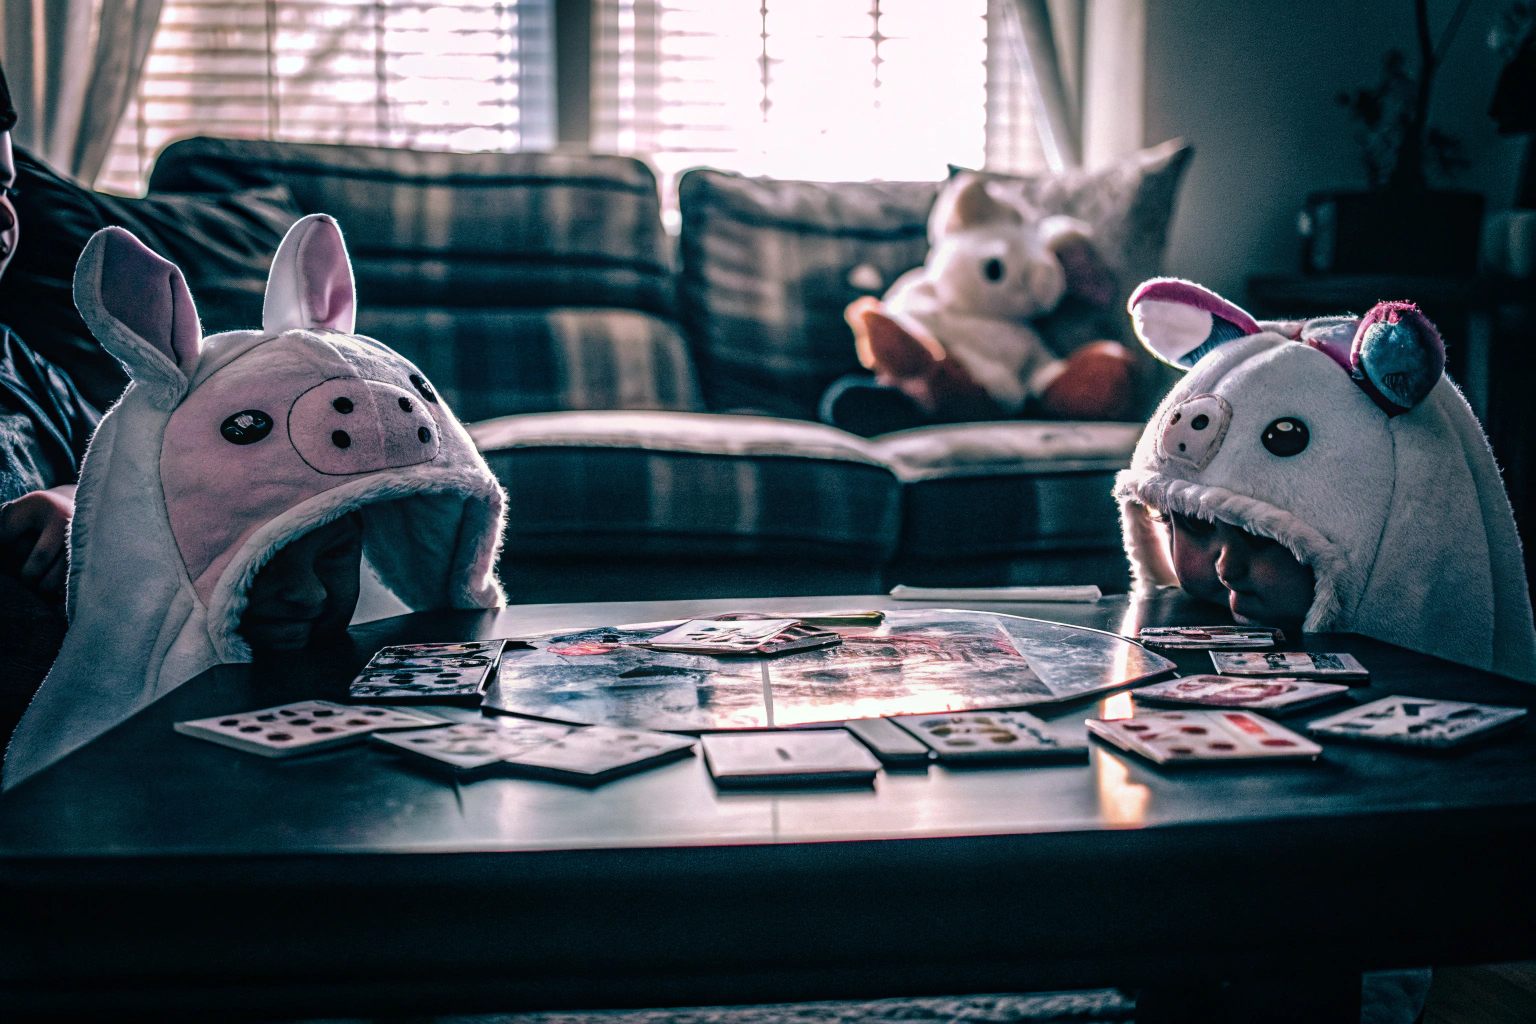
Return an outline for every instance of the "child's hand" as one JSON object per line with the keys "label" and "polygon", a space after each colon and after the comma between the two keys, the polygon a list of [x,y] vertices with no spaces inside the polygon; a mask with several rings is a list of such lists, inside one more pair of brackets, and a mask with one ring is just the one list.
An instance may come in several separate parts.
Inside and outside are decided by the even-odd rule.
{"label": "child's hand", "polygon": [[11,557],[13,564],[20,564],[18,574],[22,581],[44,595],[62,596],[67,574],[66,540],[68,527],[74,511],[75,485],[65,485],[48,490],[31,492],[13,501],[0,505],[0,545]]}

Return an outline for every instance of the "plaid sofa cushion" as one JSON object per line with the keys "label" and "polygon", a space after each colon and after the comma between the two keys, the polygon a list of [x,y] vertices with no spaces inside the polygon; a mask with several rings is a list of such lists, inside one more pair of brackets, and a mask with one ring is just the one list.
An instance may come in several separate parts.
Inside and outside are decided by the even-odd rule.
{"label": "plaid sofa cushion", "polygon": [[335,215],[346,235],[362,306],[410,304],[501,307],[620,306],[667,314],[671,305],[669,247],[661,225],[655,178],[641,161],[617,156],[526,153],[449,153],[366,147],[195,138],[171,144],[158,158],[150,182],[151,191],[220,192],[271,184],[287,185],[302,212]]}
{"label": "plaid sofa cushion", "polygon": [[749,178],[732,173],[701,169],[687,172],[678,184],[682,227],[680,241],[679,314],[693,346],[708,407],[719,411],[748,410],[813,420],[821,394],[834,378],[858,368],[850,332],[843,319],[843,308],[860,295],[879,294],[904,271],[922,263],[927,251],[926,218],[937,190],[935,183],[870,183],[836,184]]}
{"label": "plaid sofa cushion", "polygon": [[871,453],[863,440],[822,425],[755,417],[659,412],[574,412],[504,418],[470,425],[468,429],[510,496],[505,561],[561,555],[622,560],[670,555],[691,560],[776,556],[879,567],[895,553],[900,529],[901,495],[897,477]]}
{"label": "plaid sofa cushion", "polygon": [[1123,572],[1124,562],[1117,507],[1111,496],[1114,473],[1128,466],[1143,425],[1124,423],[1062,423],[1019,421],[930,427],[890,434],[869,443],[871,452],[891,467],[904,486],[906,510],[898,559],[911,563],[941,563],[980,559],[1001,560],[1044,552],[1101,550],[1109,552]]}
{"label": "plaid sofa cushion", "polygon": [[539,310],[364,306],[358,312],[358,332],[382,340],[418,365],[461,418],[470,421],[511,414],[593,409],[698,411],[703,408],[687,346],[671,323],[649,314],[624,309],[574,308]]}

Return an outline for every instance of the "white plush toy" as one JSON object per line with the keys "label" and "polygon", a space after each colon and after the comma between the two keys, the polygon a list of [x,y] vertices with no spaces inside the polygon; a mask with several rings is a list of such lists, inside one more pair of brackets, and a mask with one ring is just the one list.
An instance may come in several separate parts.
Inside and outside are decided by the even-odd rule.
{"label": "white plush toy", "polygon": [[1114,342],[1096,342],[1061,360],[1050,351],[1029,321],[1054,310],[1071,286],[1097,302],[1110,301],[1114,280],[1092,254],[1087,224],[1066,216],[1044,217],[992,198],[984,178],[972,175],[958,180],[938,201],[930,221],[931,250],[924,265],[901,276],[881,300],[858,299],[846,310],[862,364],[875,371],[880,383],[899,387],[938,419],[987,419],[1019,415],[1030,398],[1038,399],[1046,415],[1085,419],[1113,419],[1124,413],[1131,397],[1131,355]]}
{"label": "white plush toy", "polygon": [[1436,328],[1409,302],[1381,302],[1363,316],[1263,324],[1218,295],[1190,282],[1157,278],[1139,287],[1129,301],[1138,334],[1157,357],[1189,373],[1162,401],[1116,486],[1133,574],[1140,586],[1178,583],[1166,544],[1149,519],[1148,508],[1209,522],[1222,521],[1281,544],[1314,573],[1314,594],[1302,628],[1309,632],[1351,632],[1528,682],[1536,682],[1536,629],[1513,515],[1486,438],[1466,401],[1444,373],[1444,346]]}

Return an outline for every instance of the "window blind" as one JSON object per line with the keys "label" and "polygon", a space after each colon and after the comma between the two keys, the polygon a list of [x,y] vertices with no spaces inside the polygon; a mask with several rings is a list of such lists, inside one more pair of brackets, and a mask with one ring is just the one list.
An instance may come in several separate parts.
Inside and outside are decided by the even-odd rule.
{"label": "window blind", "polygon": [[195,135],[463,150],[548,149],[554,141],[552,6],[549,0],[165,0],[160,25],[139,86],[120,124],[97,187],[126,194],[140,194],[157,152],[172,140]]}
{"label": "window blind", "polygon": [[1017,172],[1045,168],[1013,0],[627,0],[597,0],[594,11],[593,146],[597,150],[646,156],[660,173],[667,216],[675,220],[674,183],[681,170],[704,165],[784,178],[823,180],[932,180],[945,176],[949,163]]}

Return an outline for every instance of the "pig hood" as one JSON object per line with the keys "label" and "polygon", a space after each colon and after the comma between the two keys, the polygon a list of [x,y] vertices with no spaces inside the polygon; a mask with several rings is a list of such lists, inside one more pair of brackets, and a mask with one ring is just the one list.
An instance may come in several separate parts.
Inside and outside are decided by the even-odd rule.
{"label": "pig hood", "polygon": [[99,426],[83,462],[71,531],[67,607],[71,625],[59,657],[16,730],[5,757],[4,786],[9,788],[215,664],[250,661],[251,649],[236,632],[254,575],[289,540],[359,509],[363,525],[362,605],[370,588],[385,588],[412,610],[497,607],[505,603],[495,570],[505,495],[464,429],[417,367],[374,339],[356,335],[352,271],[340,231],[332,218],[314,214],[295,223],[276,252],[267,288],[262,329],[203,336],[181,271],[117,227],[93,236],[76,266],[75,301],[98,341],[125,365],[133,381]]}
{"label": "pig hood", "polygon": [[1188,373],[1163,400],[1116,485],[1126,546],[1137,586],[1177,584],[1164,537],[1150,520],[1148,509],[1229,523],[1282,544],[1315,574],[1314,600],[1302,627],[1308,632],[1352,632],[1528,682],[1536,682],[1536,631],[1516,527],[1490,447],[1468,404],[1444,372],[1444,347],[1436,328],[1408,302],[1381,302],[1364,316],[1264,324],[1212,292],[1183,280],[1159,279],[1144,283],[1129,299],[1137,334],[1155,356]]}

